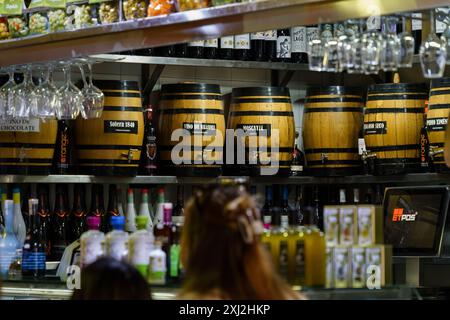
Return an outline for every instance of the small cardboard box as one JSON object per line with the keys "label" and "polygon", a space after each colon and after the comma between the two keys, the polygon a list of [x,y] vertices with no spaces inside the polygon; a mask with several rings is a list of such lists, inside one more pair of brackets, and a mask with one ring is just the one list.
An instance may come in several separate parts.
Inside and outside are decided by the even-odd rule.
{"label": "small cardboard box", "polygon": [[351,271],[351,288],[364,288],[366,285],[366,262],[365,247],[353,246],[351,249],[351,264],[352,262]]}
{"label": "small cardboard box", "polygon": [[339,206],[332,206],[328,205],[324,207],[323,211],[324,221],[324,226],[326,241],[327,246],[335,246],[339,244]]}
{"label": "small cardboard box", "polygon": [[383,209],[381,206],[369,205],[357,205],[357,231],[358,245],[363,246],[369,246],[383,243]]}
{"label": "small cardboard box", "polygon": [[350,246],[358,243],[357,240],[357,207],[350,205],[340,205],[339,208],[339,245],[346,246]]}
{"label": "small cardboard box", "polygon": [[388,245],[374,245],[365,248],[366,252],[366,267],[367,285],[369,289],[381,288],[390,285],[392,282],[392,246]]}
{"label": "small cardboard box", "polygon": [[328,246],[326,248],[326,288],[334,288],[334,247]]}
{"label": "small cardboard box", "polygon": [[334,260],[334,288],[349,288],[350,286],[351,267],[350,258],[350,252],[349,247],[345,246],[338,246],[334,248],[333,262]]}

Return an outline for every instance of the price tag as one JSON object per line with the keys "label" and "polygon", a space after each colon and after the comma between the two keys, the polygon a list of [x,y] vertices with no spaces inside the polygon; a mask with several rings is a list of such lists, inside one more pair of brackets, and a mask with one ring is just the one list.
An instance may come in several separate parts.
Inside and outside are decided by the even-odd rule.
{"label": "price tag", "polygon": [[366,146],[364,138],[359,138],[358,141],[358,151],[359,155],[362,155],[366,150]]}

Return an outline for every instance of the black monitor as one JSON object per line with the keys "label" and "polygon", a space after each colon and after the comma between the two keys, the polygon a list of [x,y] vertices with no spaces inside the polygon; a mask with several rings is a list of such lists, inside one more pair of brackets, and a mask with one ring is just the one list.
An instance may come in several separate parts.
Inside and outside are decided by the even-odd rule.
{"label": "black monitor", "polygon": [[432,186],[428,187],[395,187],[386,189],[383,203],[384,211],[384,242],[393,246],[393,256],[436,257],[440,256],[444,229],[450,197],[449,193],[450,189],[448,186]]}

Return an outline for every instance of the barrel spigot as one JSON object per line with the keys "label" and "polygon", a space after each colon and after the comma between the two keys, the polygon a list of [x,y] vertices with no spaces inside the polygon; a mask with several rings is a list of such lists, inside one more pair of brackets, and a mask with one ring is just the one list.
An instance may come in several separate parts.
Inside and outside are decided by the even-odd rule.
{"label": "barrel spigot", "polygon": [[136,149],[129,149],[127,153],[124,153],[120,154],[123,155],[121,156],[127,159],[128,163],[131,163],[132,159],[133,161],[133,156],[134,152],[139,151]]}
{"label": "barrel spigot", "polygon": [[321,153],[321,162],[324,163],[328,160],[329,157],[327,153]]}
{"label": "barrel spigot", "polygon": [[429,145],[429,157],[431,158],[433,158],[437,155],[445,153],[444,152],[444,148],[436,146]]}
{"label": "barrel spigot", "polygon": [[369,159],[373,159],[377,157],[377,155],[376,154],[366,150],[364,150],[361,155],[362,160],[365,161]]}

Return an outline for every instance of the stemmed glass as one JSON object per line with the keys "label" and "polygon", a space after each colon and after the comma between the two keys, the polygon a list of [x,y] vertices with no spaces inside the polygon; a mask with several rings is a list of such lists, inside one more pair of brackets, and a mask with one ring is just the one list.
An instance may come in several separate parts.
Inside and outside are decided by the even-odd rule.
{"label": "stemmed glass", "polygon": [[362,67],[365,74],[378,74],[380,67],[381,45],[381,36],[379,32],[375,29],[368,29],[362,34],[361,43],[361,51]]}
{"label": "stemmed glass", "polygon": [[323,70],[330,72],[337,72],[339,67],[338,44],[338,38],[337,31],[336,29],[333,36],[326,39],[324,39],[324,49],[323,66]]}
{"label": "stemmed glass", "polygon": [[14,65],[6,69],[9,77],[8,81],[0,88],[0,118],[6,118],[13,117],[15,112],[12,93],[12,88],[16,87],[17,85],[14,79],[14,74],[15,70]]}
{"label": "stemmed glass", "polygon": [[100,89],[93,85],[92,63],[88,59],[87,64],[89,72],[88,78],[90,80],[86,81],[85,71],[82,65],[78,65],[80,69],[84,86],[81,92],[83,96],[81,112],[83,118],[87,119],[100,118],[102,114],[104,103],[104,94]]}
{"label": "stemmed glass", "polygon": [[355,35],[355,31],[351,27],[351,21],[346,21],[344,24],[344,32],[339,35],[337,47],[338,62],[338,72],[342,72],[352,67],[352,43],[354,39]]}
{"label": "stemmed glass", "polygon": [[384,32],[382,35],[381,47],[380,62],[380,66],[383,71],[397,71],[397,65],[398,57],[400,53],[400,43],[398,38],[396,34],[396,24],[394,23],[396,19],[393,17],[384,17]]}
{"label": "stemmed glass", "polygon": [[308,50],[309,70],[314,71],[323,71],[324,69],[323,63],[324,59],[324,40],[322,39],[321,30],[321,25],[319,25],[319,31],[315,38],[314,38],[309,41],[308,48]]}
{"label": "stemmed glass", "polygon": [[361,36],[363,32],[363,20],[359,19],[357,24],[350,28],[353,30],[354,36],[350,46],[351,50],[350,57],[350,61],[347,68],[347,73],[352,74],[363,73],[362,66],[362,41]]}
{"label": "stemmed glass", "polygon": [[61,103],[60,108],[56,110],[57,118],[61,120],[71,120],[76,119],[82,109],[82,105],[83,97],[80,90],[75,86],[71,80],[71,67],[70,63],[63,63],[63,70],[65,81],[63,86],[58,89],[58,93],[61,98]]}
{"label": "stemmed glass", "polygon": [[424,77],[429,79],[438,78],[442,77],[444,72],[447,56],[446,46],[444,42],[438,38],[435,32],[435,25],[434,10],[430,10],[430,32],[426,41],[421,44],[420,51],[420,61],[422,70]]}
{"label": "stemmed glass", "polygon": [[403,32],[400,34],[398,36],[400,46],[400,50],[397,59],[397,68],[407,68],[412,67],[414,54],[414,46],[415,44],[414,39],[410,33],[406,31],[406,18],[404,15],[402,18],[402,28]]}
{"label": "stemmed glass", "polygon": [[450,18],[449,16],[445,16],[442,22],[446,24],[446,28],[442,34],[441,37],[441,39],[445,44],[447,55],[446,64],[449,65],[450,65]]}
{"label": "stemmed glass", "polygon": [[46,67],[43,65],[38,65],[37,69],[39,72],[39,76],[40,82],[32,94],[32,101],[31,114],[36,117],[43,119],[50,119],[55,118],[56,110],[58,106],[59,100],[59,96],[55,87],[51,84],[50,80],[51,70],[52,67]]}
{"label": "stemmed glass", "polygon": [[35,88],[35,86],[32,80],[32,67],[28,65],[23,68],[23,72],[24,78],[23,82],[12,89],[13,93],[13,101],[15,109],[14,118],[28,119],[30,116],[30,112],[32,104],[32,94]]}

